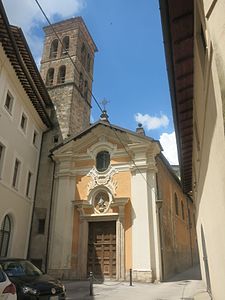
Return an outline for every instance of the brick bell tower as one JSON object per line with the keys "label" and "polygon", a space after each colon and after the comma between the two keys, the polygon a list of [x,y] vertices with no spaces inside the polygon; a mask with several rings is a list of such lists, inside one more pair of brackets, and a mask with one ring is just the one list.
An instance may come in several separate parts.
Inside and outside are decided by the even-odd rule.
{"label": "brick bell tower", "polygon": [[[97,48],[82,18],[76,17],[56,23],[51,26],[44,27],[45,39],[40,71],[42,77],[46,85],[47,89],[56,108],[57,117],[59,122],[61,132],[64,139],[73,134],[79,133],[90,125],[91,95],[93,76],[93,72],[94,56]],[[75,67],[71,60],[73,60]]]}

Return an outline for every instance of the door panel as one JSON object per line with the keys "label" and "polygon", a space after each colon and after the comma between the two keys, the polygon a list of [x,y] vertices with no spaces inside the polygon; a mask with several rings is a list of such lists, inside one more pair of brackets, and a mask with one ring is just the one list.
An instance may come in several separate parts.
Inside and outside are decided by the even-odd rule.
{"label": "door panel", "polygon": [[89,222],[89,231],[88,254],[88,264],[87,268],[88,272],[92,271],[95,277],[101,277],[99,278],[107,277],[114,278],[116,275],[116,221],[110,221],[108,222]]}

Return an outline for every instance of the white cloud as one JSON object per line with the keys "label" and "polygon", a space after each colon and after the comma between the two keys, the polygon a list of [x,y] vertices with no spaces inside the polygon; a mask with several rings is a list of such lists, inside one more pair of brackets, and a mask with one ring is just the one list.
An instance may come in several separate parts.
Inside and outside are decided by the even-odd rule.
{"label": "white cloud", "polygon": [[[46,20],[38,6],[34,0],[3,0],[5,9],[9,20],[10,24],[15,25],[22,28],[37,64],[41,54],[42,50],[43,41],[43,37],[42,26],[46,24]],[[67,1],[59,0],[50,0],[39,0],[40,4],[50,21],[53,22],[56,16],[60,19],[65,19],[77,15],[86,5],[86,0],[65,0]]]}
{"label": "white cloud", "polygon": [[[31,27],[35,26],[37,22],[41,22],[45,19],[38,6],[34,0],[4,0],[4,5],[11,23],[18,26],[21,26],[24,30],[29,31]],[[79,13],[81,9],[85,7],[85,0],[68,0],[64,1],[60,0],[54,0],[54,4],[52,0],[39,0],[39,2],[49,19],[52,19],[56,15],[60,16],[61,18],[65,18],[73,15]]]}
{"label": "white cloud", "polygon": [[160,117],[155,116],[151,116],[147,114],[143,115],[141,113],[137,113],[135,116],[135,120],[140,123],[148,130],[156,129],[162,127],[167,127],[169,123],[169,120],[167,116],[163,114],[162,113]]}
{"label": "white cloud", "polygon": [[164,151],[163,152],[164,155],[170,163],[170,164],[174,165],[178,165],[179,164],[178,161],[177,146],[176,141],[175,132],[170,133],[172,134],[166,133],[161,134],[160,139],[161,140],[159,140],[162,146]]}

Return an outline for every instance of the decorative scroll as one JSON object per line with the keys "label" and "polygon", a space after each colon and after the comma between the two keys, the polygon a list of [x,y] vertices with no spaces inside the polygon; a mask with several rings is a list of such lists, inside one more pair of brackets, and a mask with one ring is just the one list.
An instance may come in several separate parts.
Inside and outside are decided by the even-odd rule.
{"label": "decorative scroll", "polygon": [[87,189],[87,195],[89,195],[91,191],[97,187],[103,186],[107,188],[114,196],[116,195],[117,183],[114,179],[113,181],[113,175],[119,172],[115,169],[111,167],[107,170],[104,172],[98,172],[94,166],[87,175],[91,177],[90,183],[89,181]]}

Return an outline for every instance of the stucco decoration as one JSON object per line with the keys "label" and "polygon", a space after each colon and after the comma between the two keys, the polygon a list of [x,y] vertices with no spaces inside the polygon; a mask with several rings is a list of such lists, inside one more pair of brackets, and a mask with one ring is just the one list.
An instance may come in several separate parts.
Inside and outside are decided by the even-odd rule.
{"label": "stucco decoration", "polygon": [[113,175],[119,172],[114,168],[111,165],[106,171],[102,172],[98,172],[96,168],[94,166],[87,175],[91,177],[91,179],[88,184],[87,191],[87,196],[89,196],[91,192],[92,191],[98,187],[103,186],[109,190],[114,197],[116,195],[117,183],[114,179],[113,181]]}
{"label": "stucco decoration", "polygon": [[108,193],[104,191],[99,191],[93,200],[94,208],[95,213],[104,213],[108,211],[110,204],[111,201],[110,200]]}
{"label": "stucco decoration", "polygon": [[111,157],[115,151],[116,153],[117,147],[117,146],[107,141],[107,140],[106,136],[103,135],[99,137],[99,141],[93,145],[93,146],[88,149],[87,150],[87,154],[93,159],[95,159],[98,152],[103,151],[108,151],[110,154]]}

